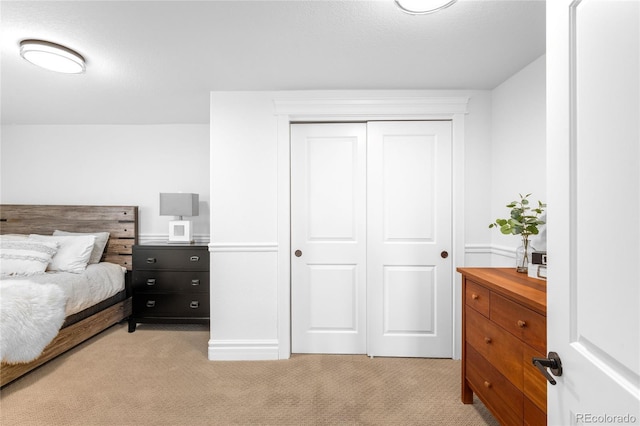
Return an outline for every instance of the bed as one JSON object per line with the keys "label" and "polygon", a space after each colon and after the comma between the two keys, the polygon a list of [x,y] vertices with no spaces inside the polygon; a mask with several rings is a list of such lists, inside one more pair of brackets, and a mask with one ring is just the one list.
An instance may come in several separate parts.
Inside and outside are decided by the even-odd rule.
{"label": "bed", "polygon": [[[46,362],[83,342],[115,324],[128,318],[131,314],[131,294],[130,287],[132,264],[132,246],[137,243],[138,229],[138,206],[18,205],[0,205],[0,231],[3,241],[13,239],[19,240],[27,234],[36,239],[40,236],[51,236],[56,230],[58,235],[75,235],[85,233],[109,233],[101,258],[95,259],[96,264],[86,266],[86,274],[91,275],[120,275],[120,280],[124,279],[124,288],[118,289],[116,293],[89,307],[81,300],[75,302],[78,312],[68,316],[65,309],[61,327],[37,358],[27,362],[3,362],[0,366],[0,387],[7,384]],[[46,279],[37,274],[29,276],[11,277],[11,281],[27,279],[29,287],[36,284],[38,279]],[[59,290],[51,290],[50,300],[58,304]],[[75,278],[74,274],[68,278],[57,278],[63,285]],[[9,296],[11,291],[4,287],[2,293]],[[44,245],[51,244],[47,238],[42,238]],[[8,283],[3,276],[3,285]],[[53,284],[47,283],[45,289]]]}

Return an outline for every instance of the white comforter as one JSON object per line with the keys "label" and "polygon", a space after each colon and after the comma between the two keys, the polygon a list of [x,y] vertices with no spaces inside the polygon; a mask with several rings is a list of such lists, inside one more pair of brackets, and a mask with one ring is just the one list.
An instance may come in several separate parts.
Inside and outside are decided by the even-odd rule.
{"label": "white comforter", "polygon": [[64,273],[49,273],[27,277],[13,278],[0,281],[0,361],[10,363],[28,362],[38,357],[42,351],[57,334],[66,316],[74,314],[116,294],[124,288],[124,269],[118,265],[107,263],[89,265],[83,274]]}

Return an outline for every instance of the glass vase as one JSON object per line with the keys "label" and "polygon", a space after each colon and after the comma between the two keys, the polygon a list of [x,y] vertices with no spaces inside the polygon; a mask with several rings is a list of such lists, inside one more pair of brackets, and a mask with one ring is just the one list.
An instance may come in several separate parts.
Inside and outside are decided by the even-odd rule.
{"label": "glass vase", "polygon": [[516,268],[517,272],[522,273],[528,273],[528,265],[532,258],[532,252],[536,250],[530,243],[528,237],[523,237],[521,246],[517,248],[516,253]]}

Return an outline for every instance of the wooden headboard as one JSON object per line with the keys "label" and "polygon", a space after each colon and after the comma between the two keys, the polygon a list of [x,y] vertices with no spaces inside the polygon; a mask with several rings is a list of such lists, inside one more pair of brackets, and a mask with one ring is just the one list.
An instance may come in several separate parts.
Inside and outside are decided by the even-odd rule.
{"label": "wooden headboard", "polygon": [[103,256],[102,261],[119,264],[128,269],[132,270],[132,246],[137,243],[138,235],[138,206],[132,206],[41,205],[16,205],[2,204],[0,208],[0,234],[35,234],[50,235],[56,230],[60,230],[72,232],[109,232],[110,236]]}

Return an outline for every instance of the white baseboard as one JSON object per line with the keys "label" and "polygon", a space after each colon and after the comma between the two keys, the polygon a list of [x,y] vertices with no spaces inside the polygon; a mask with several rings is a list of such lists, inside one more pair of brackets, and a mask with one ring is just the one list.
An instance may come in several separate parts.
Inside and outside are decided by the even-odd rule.
{"label": "white baseboard", "polygon": [[279,349],[278,340],[215,340],[211,339],[208,344],[208,359],[214,361],[228,361],[279,360]]}

